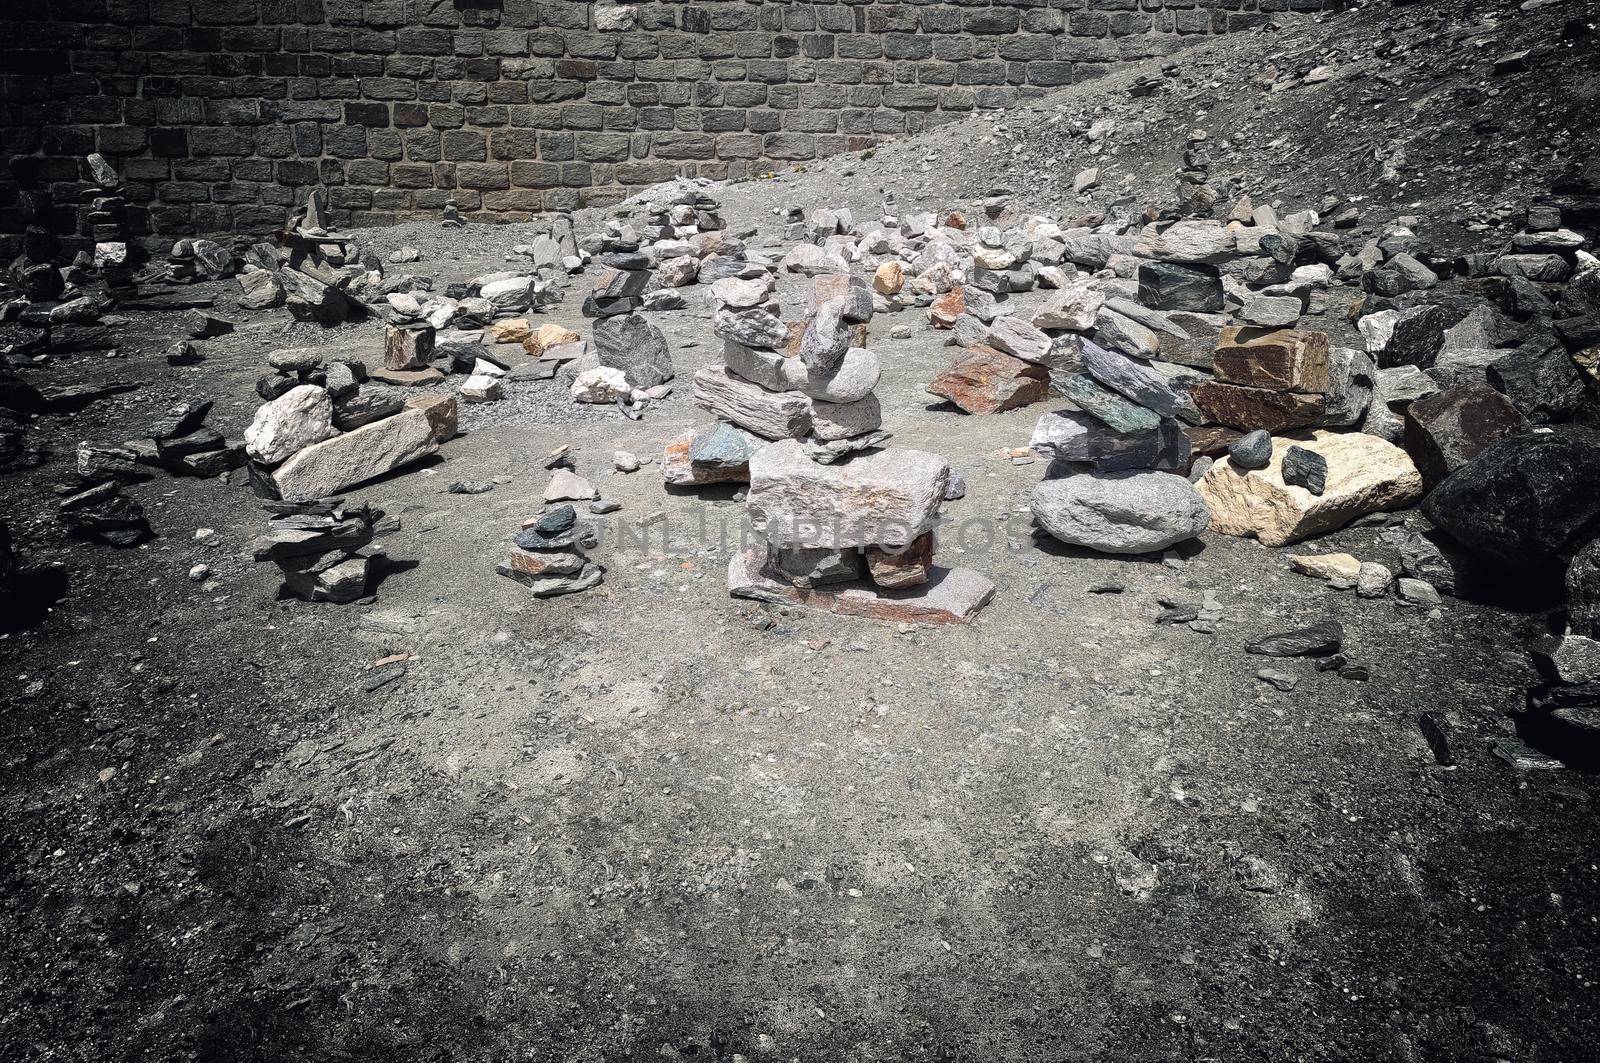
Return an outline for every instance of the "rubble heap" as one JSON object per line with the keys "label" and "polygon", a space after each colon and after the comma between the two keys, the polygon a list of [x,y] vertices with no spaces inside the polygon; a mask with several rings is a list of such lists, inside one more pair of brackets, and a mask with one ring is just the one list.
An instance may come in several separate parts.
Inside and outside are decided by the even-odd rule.
{"label": "rubble heap", "polygon": [[515,537],[509,557],[497,565],[497,572],[527,586],[534,597],[545,598],[589,590],[601,583],[605,569],[586,555],[584,547],[593,545],[594,537],[591,529],[577,519],[575,508],[569,502],[552,506],[541,516],[528,519]]}
{"label": "rubble heap", "polygon": [[258,562],[272,561],[282,571],[285,589],[307,601],[348,604],[366,596],[383,552],[366,548],[375,536],[398,529],[398,521],[384,519],[384,512],[364,504],[347,503],[342,497],[334,497],[298,502],[265,502],[269,517],[267,533],[253,543],[253,558]]}
{"label": "rubble heap", "polygon": [[701,277],[707,259],[743,257],[744,244],[726,235],[719,203],[694,182],[675,182],[651,191],[642,204],[646,215],[638,225],[617,217],[586,243],[607,267],[584,306],[585,316],[602,317],[615,312],[680,310],[687,304],[678,289],[715,278],[720,271],[713,269],[708,277]]}
{"label": "rubble heap", "polygon": [[[160,468],[179,476],[210,477],[224,474],[243,465],[246,459],[243,441],[229,439],[205,424],[213,403],[209,400],[190,400],[175,405],[151,426],[148,436],[129,441],[121,449],[140,465]],[[106,455],[82,443],[79,450],[80,474],[86,466],[106,461]]]}

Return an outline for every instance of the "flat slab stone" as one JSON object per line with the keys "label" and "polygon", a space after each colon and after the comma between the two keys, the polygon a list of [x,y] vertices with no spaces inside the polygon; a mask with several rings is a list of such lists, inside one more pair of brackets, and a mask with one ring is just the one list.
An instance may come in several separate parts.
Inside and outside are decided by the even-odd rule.
{"label": "flat slab stone", "polygon": [[[1239,536],[1255,535],[1265,546],[1277,547],[1337,529],[1366,514],[1403,508],[1415,502],[1422,495],[1422,478],[1411,458],[1400,448],[1380,438],[1364,434],[1316,431],[1308,437],[1275,439],[1272,458],[1264,470],[1244,470],[1225,460],[1214,464],[1197,486],[1212,515],[1212,531]],[[1325,490],[1320,497],[1283,481],[1282,465],[1286,452],[1295,445],[1322,455],[1328,466]]]}
{"label": "flat slab stone", "polygon": [[767,439],[799,439],[810,433],[812,418],[812,400],[799,392],[772,392],[732,375],[722,366],[706,366],[696,371],[692,384],[695,403],[720,418]]}
{"label": "flat slab stone", "polygon": [[931,567],[926,582],[910,587],[891,590],[860,581],[812,590],[801,589],[767,575],[761,546],[752,551],[735,553],[728,565],[729,594],[736,597],[821,610],[836,614],[891,622],[948,625],[967,623],[993,598],[994,586],[989,579],[972,569]]}
{"label": "flat slab stone", "polygon": [[931,528],[946,493],[950,472],[946,459],[927,452],[905,449],[887,449],[860,453],[834,464],[822,465],[811,460],[800,443],[788,439],[758,450],[750,460],[750,487],[746,507],[753,528],[771,542],[788,545],[840,548],[874,545],[905,546]]}
{"label": "flat slab stone", "polygon": [[315,499],[335,495],[354,485],[382,475],[435,453],[438,449],[434,424],[425,410],[407,409],[392,417],[371,423],[304,448],[291,457],[271,475],[283,499]]}

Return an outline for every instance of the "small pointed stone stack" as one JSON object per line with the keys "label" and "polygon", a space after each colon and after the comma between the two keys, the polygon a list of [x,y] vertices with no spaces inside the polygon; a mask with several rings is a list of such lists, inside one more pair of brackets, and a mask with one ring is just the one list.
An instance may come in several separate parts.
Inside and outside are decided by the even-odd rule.
{"label": "small pointed stone stack", "polygon": [[274,562],[283,574],[285,588],[306,601],[348,604],[365,596],[383,551],[368,551],[373,536],[398,528],[398,521],[384,521],[384,512],[367,505],[349,503],[340,496],[300,502],[264,502],[269,515],[268,532],[253,543],[253,558],[258,562]]}
{"label": "small pointed stone stack", "polygon": [[59,503],[60,517],[75,537],[121,548],[132,547],[145,540],[152,533],[142,507],[138,501],[121,493],[121,483],[116,479],[108,479],[68,495]]}
{"label": "small pointed stone stack", "polygon": [[126,202],[120,191],[122,182],[120,176],[105,157],[95,152],[85,159],[93,183],[83,193],[83,229],[94,241],[93,265],[106,285],[113,289],[131,289],[134,284],[134,265],[126,227]]}
{"label": "small pointed stone stack", "polygon": [[581,308],[584,317],[601,318],[632,313],[642,308],[644,295],[652,280],[650,259],[640,252],[637,245],[630,247],[619,243],[612,249],[599,257],[603,270],[595,279],[593,288]]}
{"label": "small pointed stone stack", "polygon": [[554,506],[541,516],[527,521],[515,537],[509,557],[497,565],[498,573],[526,585],[535,597],[544,598],[585,591],[601,583],[605,569],[586,555],[584,546],[593,542],[593,533],[586,525],[578,521],[574,507],[569,503]]}

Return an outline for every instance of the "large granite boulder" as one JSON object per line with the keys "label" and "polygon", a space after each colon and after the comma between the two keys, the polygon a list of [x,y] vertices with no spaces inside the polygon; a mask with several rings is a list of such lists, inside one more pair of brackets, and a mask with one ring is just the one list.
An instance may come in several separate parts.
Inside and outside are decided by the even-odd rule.
{"label": "large granite boulder", "polygon": [[824,465],[812,461],[798,441],[784,440],[756,451],[750,460],[750,486],[746,508],[753,528],[775,544],[834,548],[908,545],[932,526],[946,494],[950,470],[944,458],[917,450],[887,449],[857,454],[836,464]]}

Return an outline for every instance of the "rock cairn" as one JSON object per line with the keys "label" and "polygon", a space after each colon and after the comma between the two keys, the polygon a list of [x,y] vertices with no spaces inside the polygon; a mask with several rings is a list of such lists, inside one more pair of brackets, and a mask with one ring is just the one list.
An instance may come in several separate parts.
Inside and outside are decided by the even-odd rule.
{"label": "rock cairn", "polygon": [[526,586],[534,597],[545,598],[589,590],[602,583],[604,568],[588,557],[584,548],[594,542],[592,530],[577,518],[576,511],[569,502],[552,506],[541,516],[528,519],[515,537],[509,557],[497,565],[497,572]]}
{"label": "rock cairn", "polygon": [[122,484],[114,477],[85,488],[80,484],[64,496],[58,506],[61,519],[75,537],[120,548],[127,548],[140,544],[152,534],[142,506],[137,500],[121,493]]}
{"label": "rock cairn", "polygon": [[457,404],[454,396],[424,395],[407,400],[388,387],[366,384],[362,364],[354,359],[325,361],[320,350],[290,347],[269,353],[268,363],[276,372],[258,382],[258,392],[266,399],[244,434],[245,452],[249,456],[252,488],[262,497],[298,501],[333,497],[348,488],[430,456],[457,432]]}
{"label": "rock cairn", "polygon": [[299,502],[266,502],[265,507],[270,514],[267,532],[253,543],[254,561],[275,563],[283,575],[286,590],[308,601],[347,604],[367,596],[383,551],[367,549],[374,537],[398,528],[396,520],[385,521],[383,511],[336,497]]}
{"label": "rock cairn", "polygon": [[593,237],[592,247],[606,267],[585,306],[585,315],[598,317],[641,310],[647,312],[680,309],[687,305],[680,289],[702,281],[702,267],[709,258],[742,256],[744,245],[726,235],[719,203],[697,183],[679,181],[651,190],[647,199],[623,205],[643,208],[643,216],[637,223],[621,218],[612,219],[604,230]]}

